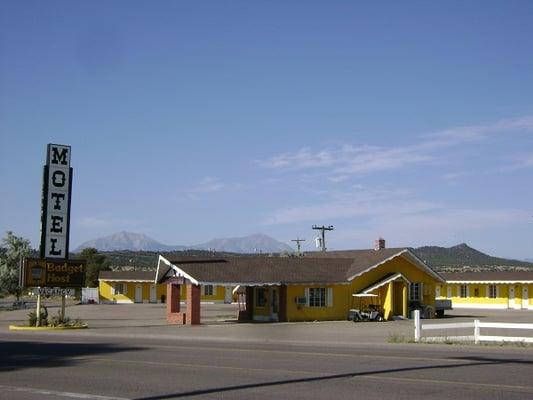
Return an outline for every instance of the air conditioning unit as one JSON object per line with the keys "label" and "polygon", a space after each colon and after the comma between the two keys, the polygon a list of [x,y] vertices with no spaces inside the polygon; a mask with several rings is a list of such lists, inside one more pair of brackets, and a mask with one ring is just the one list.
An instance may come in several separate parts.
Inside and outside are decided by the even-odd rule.
{"label": "air conditioning unit", "polygon": [[307,297],[295,297],[295,303],[299,305],[305,305],[307,303],[306,298]]}

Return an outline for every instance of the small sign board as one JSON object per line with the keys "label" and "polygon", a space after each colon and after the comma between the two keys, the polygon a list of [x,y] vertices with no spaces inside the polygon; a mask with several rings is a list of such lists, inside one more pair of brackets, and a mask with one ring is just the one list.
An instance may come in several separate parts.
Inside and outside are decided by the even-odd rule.
{"label": "small sign board", "polygon": [[86,260],[63,260],[45,259],[25,258],[21,272],[21,286],[26,287],[59,288],[79,288],[83,287],[85,279],[86,264]]}
{"label": "small sign board", "polygon": [[47,288],[48,287],[42,288],[43,287],[35,289],[35,292],[40,295],[51,296],[74,296],[75,294],[75,289],[71,288],[59,288],[61,287]]}

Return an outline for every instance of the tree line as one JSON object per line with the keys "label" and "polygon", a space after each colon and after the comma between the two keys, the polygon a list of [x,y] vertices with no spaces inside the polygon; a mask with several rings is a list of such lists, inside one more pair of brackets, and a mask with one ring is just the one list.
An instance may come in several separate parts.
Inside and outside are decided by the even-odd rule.
{"label": "tree line", "polygon": [[[38,252],[32,248],[29,240],[20,236],[15,236],[12,231],[7,231],[0,244],[0,294],[5,295],[12,295],[16,296],[18,300],[24,290],[19,284],[19,279],[20,267],[23,259],[27,257],[38,257]],[[105,255],[100,253],[94,248],[87,248],[76,254],[75,258],[86,260],[87,264],[85,282],[85,287],[96,287],[98,284],[98,275],[100,271],[106,270],[110,270],[110,264]]]}

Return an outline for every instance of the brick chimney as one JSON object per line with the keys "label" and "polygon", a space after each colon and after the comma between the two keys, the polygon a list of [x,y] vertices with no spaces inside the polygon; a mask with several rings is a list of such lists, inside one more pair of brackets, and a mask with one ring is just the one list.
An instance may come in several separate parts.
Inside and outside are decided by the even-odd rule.
{"label": "brick chimney", "polygon": [[381,238],[379,238],[374,241],[374,250],[377,251],[381,250],[386,248],[385,241],[385,239]]}

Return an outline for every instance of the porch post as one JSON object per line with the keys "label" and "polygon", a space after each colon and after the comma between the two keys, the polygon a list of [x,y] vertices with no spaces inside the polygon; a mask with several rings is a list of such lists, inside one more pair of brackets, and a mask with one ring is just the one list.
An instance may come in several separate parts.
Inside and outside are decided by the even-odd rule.
{"label": "porch post", "polygon": [[253,321],[254,313],[254,288],[253,286],[250,286],[246,287],[246,307],[247,319],[251,321],[252,319]]}
{"label": "porch post", "polygon": [[287,286],[282,284],[279,288],[279,311],[278,318],[279,322],[287,322]]}
{"label": "porch post", "polygon": [[408,304],[407,287],[407,283],[404,282],[402,289],[402,309],[403,315],[405,318],[409,318],[408,311]]}
{"label": "porch post", "polygon": [[180,285],[175,283],[169,282],[167,284],[166,313],[167,323],[172,324],[183,324],[183,315],[180,311]]}
{"label": "porch post", "polygon": [[187,295],[186,324],[191,325],[200,325],[200,285],[189,284],[186,285]]}

